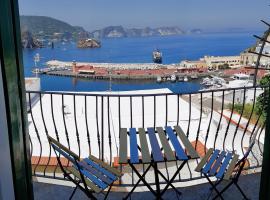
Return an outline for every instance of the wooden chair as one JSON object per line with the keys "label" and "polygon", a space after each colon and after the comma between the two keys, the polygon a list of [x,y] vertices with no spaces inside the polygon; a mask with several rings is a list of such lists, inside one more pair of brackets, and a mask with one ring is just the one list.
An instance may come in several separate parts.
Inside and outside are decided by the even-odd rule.
{"label": "wooden chair", "polygon": [[[260,129],[259,125],[254,132],[251,139],[249,146],[246,152],[243,157],[239,160],[239,155],[231,152],[222,151],[211,148],[209,149],[198,165],[195,169],[195,171],[203,173],[212,187],[211,189],[216,191],[217,195],[213,199],[219,198],[224,199],[222,195],[230,186],[234,184],[240,192],[245,199],[248,199],[238,184],[238,180],[244,167],[248,157],[254,145],[256,140],[256,136]],[[224,180],[228,181],[228,183],[220,192],[216,187]],[[210,179],[213,175],[218,179],[214,184]],[[210,197],[211,193],[209,196]]]}
{"label": "wooden chair", "polygon": [[[113,184],[121,176],[120,172],[92,155],[89,155],[89,157],[81,160],[78,155],[73,152],[63,145],[51,137],[49,135],[48,138],[50,144],[54,150],[57,157],[58,164],[63,172],[64,176],[74,183],[76,186],[71,195],[69,199],[71,199],[76,191],[77,188],[80,188],[88,197],[92,199],[96,199],[96,197],[92,194],[97,193],[97,194],[101,193],[105,195],[104,199],[107,198]],[[61,155],[65,157],[72,166],[64,166],[60,159]],[[107,192],[103,191],[108,188],[109,188]]]}

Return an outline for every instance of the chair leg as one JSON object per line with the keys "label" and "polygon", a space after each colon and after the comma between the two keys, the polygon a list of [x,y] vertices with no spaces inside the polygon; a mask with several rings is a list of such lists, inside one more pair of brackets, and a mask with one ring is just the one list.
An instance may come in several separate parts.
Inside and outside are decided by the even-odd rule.
{"label": "chair leg", "polygon": [[216,191],[217,195],[214,197],[214,199],[218,197],[218,196],[223,200],[224,200],[224,199],[221,194],[222,193],[218,191],[215,185],[210,179],[208,176],[205,176],[210,184],[211,184],[212,188]]}
{"label": "chair leg", "polygon": [[75,193],[78,187],[78,184],[73,191],[70,197],[69,196],[69,200],[71,200]]}
{"label": "chair leg", "polygon": [[236,181],[235,184],[238,189],[242,195],[246,200],[248,200],[247,196],[246,196],[240,187],[237,183]]}
{"label": "chair leg", "polygon": [[219,192],[218,191],[218,195],[217,195],[212,199],[214,200],[218,197],[220,196],[221,198],[221,194],[225,192],[234,182],[232,180],[230,183]]}
{"label": "chair leg", "polygon": [[106,200],[108,196],[108,194],[109,194],[112,187],[112,184],[111,184],[105,196],[104,200]]}

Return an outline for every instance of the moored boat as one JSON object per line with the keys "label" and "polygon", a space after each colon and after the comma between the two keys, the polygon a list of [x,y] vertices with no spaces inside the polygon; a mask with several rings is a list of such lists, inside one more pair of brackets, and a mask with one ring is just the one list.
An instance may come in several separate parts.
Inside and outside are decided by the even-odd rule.
{"label": "moored boat", "polygon": [[159,75],[157,78],[157,83],[161,83],[162,81],[162,79]]}
{"label": "moored boat", "polygon": [[175,74],[172,74],[170,78],[171,80],[171,82],[175,82],[176,81],[176,77]]}

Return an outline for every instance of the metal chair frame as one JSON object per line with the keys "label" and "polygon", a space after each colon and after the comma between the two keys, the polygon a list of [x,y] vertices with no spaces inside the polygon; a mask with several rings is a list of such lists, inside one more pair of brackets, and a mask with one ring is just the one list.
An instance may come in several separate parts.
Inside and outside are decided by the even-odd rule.
{"label": "metal chair frame", "polygon": [[[80,159],[78,155],[69,150],[67,153],[74,159],[72,160],[71,161],[68,157],[68,163],[71,162],[76,166],[78,173],[79,171],[80,179],[76,178],[76,176],[72,173],[67,171],[63,165],[60,158],[61,157],[61,153],[56,150],[55,144],[59,144],[62,145],[57,141],[52,138],[53,137],[48,136],[48,138],[49,142],[53,149],[56,155],[57,160],[61,170],[62,170],[64,177],[65,178],[66,178],[75,184],[76,186],[72,192],[69,198],[71,200],[73,197],[75,193],[78,188],[82,190],[86,195],[88,198],[93,199],[98,199],[92,194],[97,193],[93,190],[89,189],[89,185],[88,187],[86,183],[86,178],[84,174],[81,171],[82,166],[80,164],[79,166]],[[109,188],[107,192],[101,191],[100,194],[101,192],[104,196],[104,199],[108,199],[107,198],[111,190],[113,183],[113,182],[107,187]],[[74,175],[74,179],[72,176],[70,175]]]}
{"label": "metal chair frame", "polygon": [[[214,196],[213,200],[218,198],[219,197],[223,200],[222,194],[231,186],[234,184],[239,191],[246,200],[248,200],[248,197],[246,196],[241,188],[238,183],[239,178],[244,168],[246,161],[247,163],[247,158],[249,155],[255,143],[257,134],[261,128],[259,125],[257,128],[253,133],[248,149],[244,155],[235,165],[234,169],[234,173],[231,177],[228,184],[221,190],[218,190],[217,187],[224,179],[224,173],[222,177],[222,178],[216,180],[216,182],[210,180],[208,173],[209,172],[205,173],[202,172],[210,184],[212,186],[211,191],[207,199],[209,199],[213,191],[217,192],[216,196]],[[265,126],[265,123],[262,128],[262,130]]]}

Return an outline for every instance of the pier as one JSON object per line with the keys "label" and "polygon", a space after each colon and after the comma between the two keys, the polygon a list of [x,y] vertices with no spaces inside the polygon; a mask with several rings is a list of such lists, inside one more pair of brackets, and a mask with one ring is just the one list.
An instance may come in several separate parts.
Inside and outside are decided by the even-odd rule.
{"label": "pier", "polygon": [[67,62],[52,60],[54,61],[48,61],[47,64],[48,68],[41,69],[36,73],[45,74],[43,75],[61,76],[78,78],[89,79],[102,79],[125,80],[157,80],[157,78],[161,78],[162,81],[169,81],[171,76],[175,74],[176,80],[180,81],[185,77],[192,79],[205,77],[211,75],[217,75],[217,72],[208,72],[206,68],[183,68],[176,64],[168,64],[142,63],[93,63],[71,62]]}

